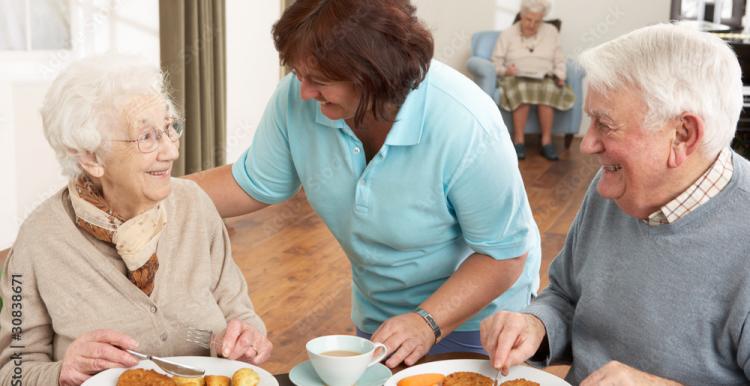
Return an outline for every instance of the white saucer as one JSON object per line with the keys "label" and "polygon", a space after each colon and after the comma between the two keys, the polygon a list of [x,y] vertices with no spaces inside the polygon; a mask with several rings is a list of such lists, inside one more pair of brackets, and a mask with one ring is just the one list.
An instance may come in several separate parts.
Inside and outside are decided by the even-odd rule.
{"label": "white saucer", "polygon": [[[289,376],[291,382],[298,386],[326,386],[318,376],[309,360],[298,364],[290,371]],[[381,363],[377,363],[369,368],[356,383],[356,386],[381,386],[391,377],[392,373],[390,369]]]}

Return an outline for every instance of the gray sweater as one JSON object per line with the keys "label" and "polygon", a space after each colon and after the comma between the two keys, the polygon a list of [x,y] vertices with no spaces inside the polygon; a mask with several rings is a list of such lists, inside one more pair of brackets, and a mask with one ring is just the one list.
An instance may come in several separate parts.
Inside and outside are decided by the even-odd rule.
{"label": "gray sweater", "polygon": [[677,222],[653,227],[623,213],[612,200],[604,199],[595,191],[599,176],[595,178],[569,232],[565,245],[550,268],[550,284],[526,311],[541,318],[546,327],[550,354],[545,363],[570,363],[572,367],[567,379],[575,385],[609,361],[616,360],[645,372],[691,385],[750,385],[750,331],[744,331],[750,308],[750,162],[733,153],[734,173],[732,179],[721,193]]}

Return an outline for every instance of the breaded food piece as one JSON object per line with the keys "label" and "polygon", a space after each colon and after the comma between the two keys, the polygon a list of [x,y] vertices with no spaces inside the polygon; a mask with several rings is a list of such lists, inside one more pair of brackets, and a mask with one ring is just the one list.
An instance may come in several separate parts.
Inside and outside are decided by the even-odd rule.
{"label": "breaded food piece", "polygon": [[492,386],[494,382],[491,378],[478,373],[472,372],[454,372],[456,373],[449,374],[444,381],[443,386]]}
{"label": "breaded food piece", "polygon": [[179,386],[205,386],[205,382],[204,377],[185,377],[173,376],[174,383]]}
{"label": "breaded food piece", "polygon": [[445,375],[434,373],[427,373],[425,374],[420,374],[407,377],[403,378],[398,382],[397,386],[426,386],[441,385],[445,379]]}
{"label": "breaded food piece", "polygon": [[249,368],[241,368],[234,373],[232,377],[232,386],[256,386],[260,383],[260,378],[258,374],[253,370]]}
{"label": "breaded food piece", "polygon": [[205,386],[230,386],[230,382],[231,380],[230,378],[226,376],[216,375],[205,376],[205,382],[206,380]]}
{"label": "breaded food piece", "polygon": [[118,379],[117,386],[176,386],[175,382],[169,377],[153,370],[139,369],[130,369],[122,373]]}
{"label": "breaded food piece", "polygon": [[540,384],[532,381],[529,381],[523,378],[519,378],[521,379],[510,380],[510,381],[503,382],[500,386],[540,386]]}

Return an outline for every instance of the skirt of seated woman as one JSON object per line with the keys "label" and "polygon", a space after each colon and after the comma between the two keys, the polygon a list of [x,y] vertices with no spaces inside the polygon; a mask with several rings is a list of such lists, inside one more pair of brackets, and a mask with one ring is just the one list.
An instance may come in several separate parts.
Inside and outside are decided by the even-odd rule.
{"label": "skirt of seated woman", "polygon": [[562,87],[558,87],[555,82],[554,78],[546,77],[542,79],[509,76],[501,79],[500,83],[502,90],[500,101],[500,107],[508,111],[513,111],[518,108],[521,104],[541,105],[547,105],[562,111],[571,109],[575,103],[576,97],[571,87],[567,84]]}

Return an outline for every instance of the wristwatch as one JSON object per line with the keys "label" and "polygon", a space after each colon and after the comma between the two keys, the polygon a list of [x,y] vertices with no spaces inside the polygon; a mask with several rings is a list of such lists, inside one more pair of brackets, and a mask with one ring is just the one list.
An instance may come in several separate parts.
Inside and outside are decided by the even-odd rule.
{"label": "wristwatch", "polygon": [[441,330],[430,313],[419,307],[417,307],[415,311],[419,316],[421,316],[432,330],[434,334],[436,343],[441,335]]}

